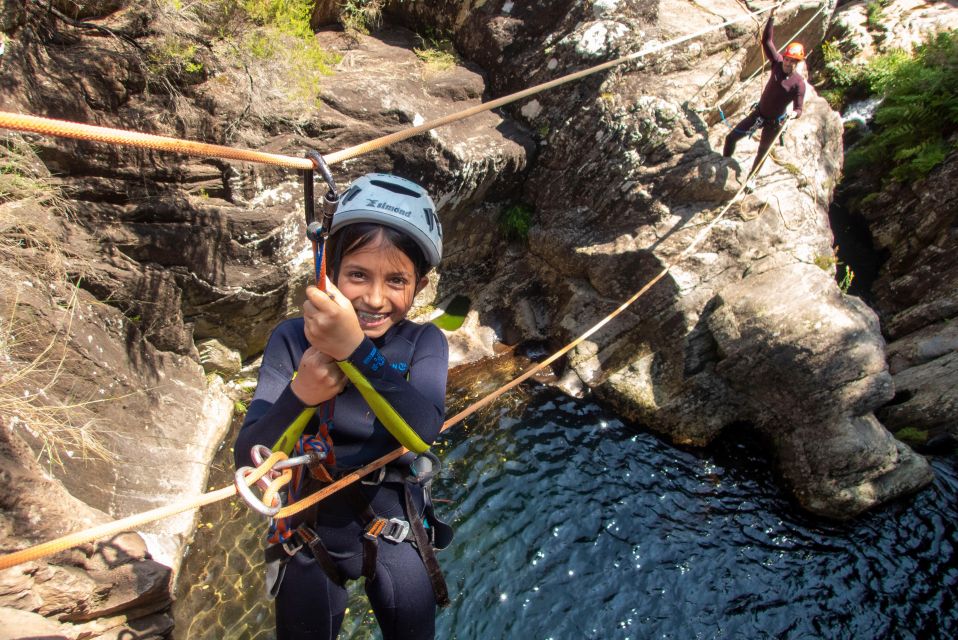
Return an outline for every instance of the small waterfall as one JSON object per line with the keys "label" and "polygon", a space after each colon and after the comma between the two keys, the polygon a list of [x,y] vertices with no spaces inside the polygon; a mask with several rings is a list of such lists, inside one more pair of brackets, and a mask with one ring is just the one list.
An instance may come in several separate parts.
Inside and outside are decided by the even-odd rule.
{"label": "small waterfall", "polygon": [[878,97],[869,97],[869,98],[851,103],[847,107],[842,115],[842,122],[846,125],[857,123],[864,127],[868,126],[877,108],[881,103],[884,98]]}

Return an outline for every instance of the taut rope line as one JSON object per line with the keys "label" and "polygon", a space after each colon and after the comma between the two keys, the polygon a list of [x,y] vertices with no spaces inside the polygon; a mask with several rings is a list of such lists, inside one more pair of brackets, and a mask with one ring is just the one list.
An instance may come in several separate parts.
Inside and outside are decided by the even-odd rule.
{"label": "taut rope line", "polygon": [[[0,128],[92,141],[120,144],[187,155],[219,158],[275,165],[301,170],[313,170],[313,164],[309,159],[223,146],[162,136],[0,111]],[[672,40],[618,58],[449,115],[438,118],[420,125],[389,134],[324,156],[327,163],[332,165],[390,145],[428,131],[519,100],[530,96],[663,50],[761,14],[786,3],[782,0],[776,4]]]}
{"label": "taut rope line", "polygon": [[[231,497],[238,492],[234,484],[193,498],[107,523],[18,551],[0,556],[0,570],[51,555],[79,545],[126,531],[134,530],[144,524],[168,517]],[[275,463],[287,458],[285,453],[275,452],[246,478],[247,485],[251,485],[267,474]]]}

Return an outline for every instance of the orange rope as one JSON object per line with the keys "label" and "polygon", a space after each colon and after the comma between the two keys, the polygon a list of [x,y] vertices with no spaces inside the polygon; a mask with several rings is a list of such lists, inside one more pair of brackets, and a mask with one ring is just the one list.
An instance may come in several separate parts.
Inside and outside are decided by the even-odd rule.
{"label": "orange rope", "polygon": [[[12,553],[0,556],[0,570],[51,555],[79,545],[126,531],[135,530],[142,525],[232,497],[237,491],[235,486],[229,486],[176,503],[107,523]],[[246,483],[250,486],[267,473],[275,463],[288,457],[282,452],[275,452],[246,477]]]}
{"label": "orange rope", "polygon": [[132,146],[193,156],[214,157],[250,162],[276,165],[294,169],[309,170],[313,168],[312,162],[307,159],[211,144],[125,130],[90,125],[29,115],[4,112],[0,112],[0,128],[92,141]]}

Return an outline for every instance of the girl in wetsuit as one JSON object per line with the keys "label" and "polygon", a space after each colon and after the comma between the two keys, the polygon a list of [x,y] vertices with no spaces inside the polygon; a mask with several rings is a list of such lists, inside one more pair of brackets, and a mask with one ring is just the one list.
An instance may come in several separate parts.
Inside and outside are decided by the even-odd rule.
{"label": "girl in wetsuit", "polygon": [[[256,391],[233,451],[238,466],[251,465],[250,449],[259,443],[273,449],[306,426],[304,436],[328,433],[331,444],[326,465],[310,474],[329,480],[377,459],[398,447],[397,440],[377,417],[356,386],[346,379],[341,364],[351,367],[392,411],[392,420],[404,421],[427,446],[437,437],[444,418],[448,351],[444,334],[432,324],[417,324],[405,319],[417,292],[427,283],[426,272],[439,263],[442,249],[441,229],[432,200],[419,185],[390,174],[369,174],[358,179],[343,195],[334,217],[326,249],[331,278],[325,293],[312,286],[307,289],[302,318],[286,320],[276,327],[265,349]],[[429,521],[432,514],[427,491],[410,476],[411,452],[383,471],[332,495],[296,522],[287,522],[266,552],[271,572],[268,588],[275,599],[277,640],[335,639],[342,624],[347,600],[345,581],[365,576],[365,588],[384,638],[433,638],[436,605],[448,599],[431,547],[444,524]],[[422,544],[427,534],[432,544]]]}

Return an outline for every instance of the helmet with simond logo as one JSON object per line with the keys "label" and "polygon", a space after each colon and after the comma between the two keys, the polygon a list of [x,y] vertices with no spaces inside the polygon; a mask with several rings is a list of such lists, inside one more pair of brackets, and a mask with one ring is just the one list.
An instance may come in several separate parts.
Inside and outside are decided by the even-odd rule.
{"label": "helmet with simond logo", "polygon": [[437,215],[435,206],[427,191],[414,182],[391,174],[371,173],[357,178],[342,196],[333,217],[330,234],[349,224],[368,222],[389,226],[407,234],[418,244],[430,266],[437,267],[442,257],[442,228]]}

